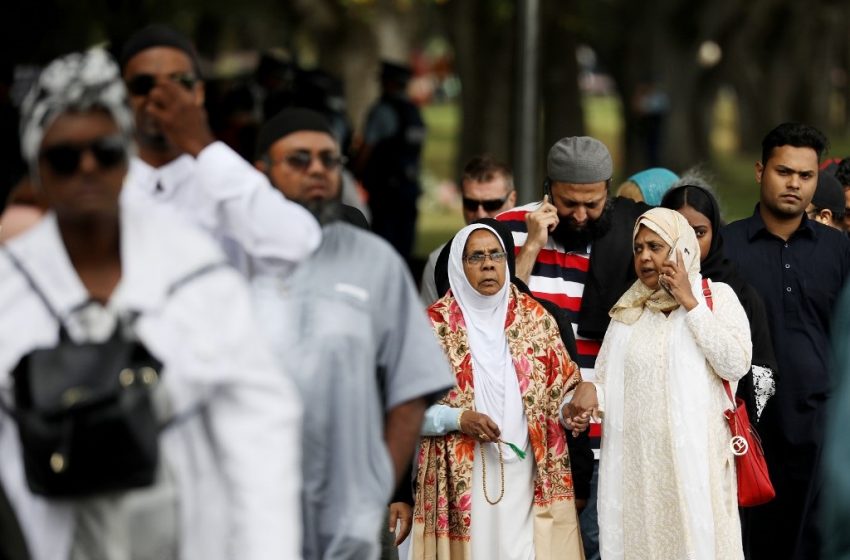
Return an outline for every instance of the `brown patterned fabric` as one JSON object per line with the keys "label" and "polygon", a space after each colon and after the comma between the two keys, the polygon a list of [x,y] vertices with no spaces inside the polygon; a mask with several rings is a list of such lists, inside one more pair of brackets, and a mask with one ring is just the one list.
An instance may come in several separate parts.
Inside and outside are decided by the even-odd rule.
{"label": "brown patterned fabric", "polygon": [[[581,380],[579,369],[566,352],[554,320],[536,301],[511,286],[510,299],[505,327],[527,418],[532,453],[526,460],[533,459],[537,465],[534,486],[535,536],[549,531],[540,524],[554,526],[574,526],[576,522],[572,477],[564,430],[559,421],[559,407],[567,393]],[[470,558],[470,539],[472,492],[471,485],[476,439],[459,432],[452,432],[444,436],[423,437],[419,451],[413,534],[415,558]],[[453,407],[474,409],[473,374],[463,314],[450,292],[429,308],[429,316],[439,340],[455,371],[458,384],[439,402]]]}

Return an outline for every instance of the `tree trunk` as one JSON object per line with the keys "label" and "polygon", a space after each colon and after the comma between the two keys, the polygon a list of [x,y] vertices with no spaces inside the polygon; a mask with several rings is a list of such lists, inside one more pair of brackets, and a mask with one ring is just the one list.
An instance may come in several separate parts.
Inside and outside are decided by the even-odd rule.
{"label": "tree trunk", "polygon": [[489,153],[495,158],[511,163],[513,154],[513,138],[514,76],[516,61],[514,49],[516,33],[516,15],[513,10],[500,9],[505,3],[486,0],[451,0],[442,7],[455,51],[456,69],[461,82],[461,111],[462,115],[461,134],[457,162],[458,172],[469,158],[476,154]]}
{"label": "tree trunk", "polygon": [[575,32],[569,25],[576,20],[574,0],[543,0],[542,5],[542,36],[541,63],[540,67],[543,115],[542,148],[541,154],[544,160],[549,148],[562,137],[585,134],[584,118],[582,110],[578,79],[579,70],[576,55],[577,42]]}

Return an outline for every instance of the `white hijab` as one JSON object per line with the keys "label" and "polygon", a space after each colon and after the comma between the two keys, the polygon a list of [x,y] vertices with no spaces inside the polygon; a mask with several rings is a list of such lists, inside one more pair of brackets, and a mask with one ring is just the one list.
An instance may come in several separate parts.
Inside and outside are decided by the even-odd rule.
{"label": "white hijab", "polygon": [[[489,416],[500,428],[502,441],[513,443],[523,450],[529,446],[528,428],[517,376],[505,332],[505,325],[510,294],[510,282],[506,262],[494,264],[503,267],[505,282],[495,295],[482,295],[470,283],[464,271],[463,258],[469,236],[476,230],[484,229],[492,233],[499,242],[500,250],[505,251],[504,243],[494,229],[482,224],[472,224],[459,231],[452,241],[448,266],[449,281],[452,293],[461,310],[466,326],[473,372],[474,400],[476,410]],[[506,461],[516,460],[515,454],[505,445],[503,452]]]}

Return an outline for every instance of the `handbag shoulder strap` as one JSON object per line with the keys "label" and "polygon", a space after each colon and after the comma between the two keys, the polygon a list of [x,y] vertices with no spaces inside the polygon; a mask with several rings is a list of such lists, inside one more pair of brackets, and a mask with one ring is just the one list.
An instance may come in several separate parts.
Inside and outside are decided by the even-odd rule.
{"label": "handbag shoulder strap", "polygon": [[54,317],[61,326],[63,323],[61,317],[51,304],[44,293],[39,287],[30,273],[22,264],[18,258],[5,245],[0,245],[0,249],[6,256],[14,267],[23,277],[32,291],[35,293],[49,313]]}
{"label": "handbag shoulder strap", "polygon": [[[702,278],[702,288],[706,303],[709,309],[713,311],[713,298],[712,293],[710,289],[709,282],[707,278]],[[732,403],[734,408],[736,403],[729,383],[727,379],[723,379],[723,385],[728,397]]]}

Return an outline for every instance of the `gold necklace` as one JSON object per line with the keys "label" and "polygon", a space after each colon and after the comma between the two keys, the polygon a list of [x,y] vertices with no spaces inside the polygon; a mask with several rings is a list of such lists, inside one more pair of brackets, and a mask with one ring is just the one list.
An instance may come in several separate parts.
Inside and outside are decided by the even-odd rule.
{"label": "gold necklace", "polygon": [[504,468],[503,454],[501,446],[497,441],[495,444],[498,450],[501,477],[500,492],[499,497],[495,500],[491,500],[487,494],[486,469],[485,450],[482,444],[480,444],[480,451],[482,466],[482,479],[484,496],[487,502],[492,505],[496,505],[502,500],[505,491]]}

